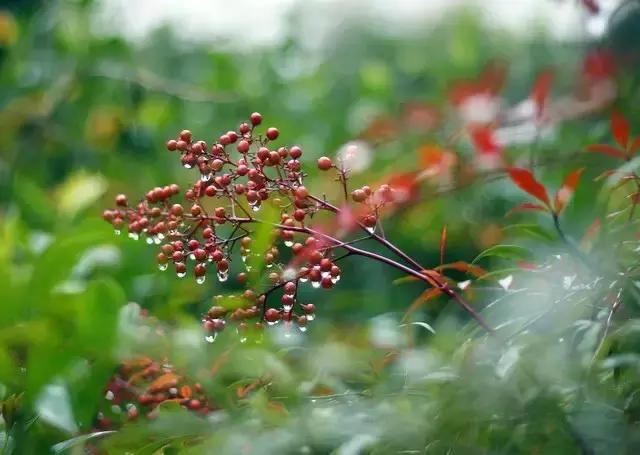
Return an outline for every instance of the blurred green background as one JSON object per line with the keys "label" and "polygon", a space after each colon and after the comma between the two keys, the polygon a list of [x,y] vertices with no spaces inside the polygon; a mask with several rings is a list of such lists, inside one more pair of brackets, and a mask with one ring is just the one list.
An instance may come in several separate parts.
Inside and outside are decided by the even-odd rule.
{"label": "blurred green background", "polygon": [[[280,342],[238,355],[237,363],[262,356],[262,360],[213,380],[198,368],[215,360],[234,341],[223,339],[211,346],[198,344],[198,316],[210,306],[213,295],[241,290],[231,281],[223,286],[211,279],[204,287],[157,271],[154,248],[116,235],[99,217],[117,193],[142,194],[149,188],[174,182],[185,186],[194,179],[163,146],[184,127],[208,141],[234,127],[254,110],[263,113],[265,124],[279,127],[283,143],[303,145],[309,164],[322,155],[334,156],[343,145],[358,138],[370,147],[371,163],[353,177],[353,185],[375,184],[399,173],[421,171],[420,146],[437,143],[456,152],[459,174],[477,153],[468,139],[450,143],[459,128],[448,97],[453,82],[475,79],[491,61],[505,62],[509,74],[500,98],[507,107],[526,99],[538,74],[550,67],[556,72],[552,92],[559,97],[577,90],[585,56],[595,48],[631,57],[616,76],[616,105],[633,122],[640,106],[637,58],[640,39],[639,2],[602,2],[602,13],[594,17],[578,2],[434,2],[433,6],[378,1],[330,2],[263,1],[232,5],[228,2],[10,1],[0,5],[0,397],[6,399],[24,392],[16,423],[11,432],[5,415],[4,451],[47,454],[53,444],[91,430],[103,396],[103,388],[120,360],[142,352],[168,356],[219,395],[233,394],[232,380],[260,376],[269,362],[283,362],[275,389],[306,393],[292,384],[327,382],[334,391],[374,389],[380,378],[367,376],[366,365],[385,354],[367,351],[369,343],[385,345],[386,327],[394,325],[421,291],[420,284],[394,285],[399,275],[379,264],[355,259],[344,263],[341,283],[329,293],[305,288],[304,297],[317,305],[318,320],[298,344],[312,352],[334,352],[336,356],[322,375],[304,361],[308,356],[280,359]],[[492,244],[516,242],[503,229],[505,213],[524,197],[503,178],[489,176],[451,190],[430,181],[420,184],[420,197],[385,221],[385,234],[425,264],[438,265],[440,229],[448,227],[447,260],[470,260]],[[609,140],[605,107],[560,124],[539,141],[509,146],[506,152],[511,163],[534,150],[545,166],[544,179],[556,186],[566,171],[588,163],[590,178],[606,167],[600,157],[574,157],[587,144]],[[211,434],[206,424],[181,414],[179,422],[122,434],[112,453],[135,448],[142,437],[161,441],[143,450],[158,450],[167,439],[184,437],[190,424],[197,434]],[[595,189],[580,190],[568,214],[567,229],[578,238],[595,217],[590,209]],[[156,342],[127,319],[133,301],[159,321],[165,334]],[[374,437],[400,430],[403,416],[415,423],[415,414],[402,412],[403,403],[378,403],[375,416],[389,415],[394,423]],[[309,450],[325,453],[350,439],[327,426],[327,440],[307,434]],[[414,318],[433,324],[446,313],[463,320],[455,308],[442,302],[422,308]],[[309,166],[308,186],[331,197],[338,194],[329,178]],[[286,436],[272,436],[264,451],[289,450],[295,430],[274,418]],[[434,112],[437,126],[407,124],[410,105]],[[222,439],[229,454],[237,446],[230,433],[208,442],[212,448]],[[234,428],[240,433],[256,429],[244,413]],[[442,352],[452,351],[462,340],[444,337]],[[393,389],[399,379],[393,377],[377,387]],[[338,403],[337,415],[349,416],[348,405]],[[536,239],[523,242],[546,251]],[[260,417],[261,403],[252,403]]]}

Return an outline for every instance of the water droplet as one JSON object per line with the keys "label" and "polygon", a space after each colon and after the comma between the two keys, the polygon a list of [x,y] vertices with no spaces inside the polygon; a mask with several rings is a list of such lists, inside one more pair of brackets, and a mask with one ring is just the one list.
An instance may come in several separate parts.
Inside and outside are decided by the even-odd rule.
{"label": "water droplet", "polygon": [[206,276],[204,275],[202,276],[200,276],[196,277],[196,283],[199,284],[203,284],[205,282]]}
{"label": "water droplet", "polygon": [[276,325],[279,321],[280,320],[275,320],[277,321],[267,321],[267,324],[270,326]]}
{"label": "water droplet", "polygon": [[306,277],[300,277],[299,280],[300,282],[305,283],[309,280],[308,277],[304,276]]}
{"label": "water droplet", "polygon": [[161,244],[161,238],[157,235],[155,236],[153,236],[152,241],[153,239],[153,243],[157,245]]}
{"label": "water droplet", "polygon": [[178,394],[178,389],[174,387],[170,388],[169,391],[170,395],[174,396]]}
{"label": "water droplet", "polygon": [[185,163],[184,162],[183,167],[187,169],[191,169],[192,167],[192,165],[188,163]]}
{"label": "water droplet", "polygon": [[151,237],[146,237],[145,242],[146,240],[146,243],[150,245],[153,244],[154,241],[153,240]]}
{"label": "water droplet", "polygon": [[307,321],[313,321],[315,318],[316,317],[314,313],[311,313],[306,315]]}
{"label": "water droplet", "polygon": [[114,229],[114,233],[115,235],[119,235],[121,234],[121,230],[118,229]]}
{"label": "water droplet", "polygon": [[206,182],[210,180],[211,176],[211,174],[209,173],[205,174],[201,174],[200,179],[201,181]]}
{"label": "water droplet", "polygon": [[138,240],[139,238],[139,234],[134,232],[129,232],[128,237],[134,240]]}
{"label": "water droplet", "polygon": [[217,336],[217,332],[214,332],[213,335],[208,335],[204,337],[205,341],[209,343],[213,343],[215,340]]}
{"label": "water droplet", "polygon": [[121,410],[120,406],[114,404],[113,406],[112,404],[111,411],[115,414],[120,414],[122,412],[122,408]]}
{"label": "water droplet", "polygon": [[329,276],[330,274],[330,272],[326,272],[325,271],[321,272],[321,277],[324,278]]}
{"label": "water droplet", "polygon": [[264,267],[268,268],[268,269],[273,267],[273,263],[268,263],[264,265],[266,266]]}
{"label": "water droplet", "polygon": [[293,306],[292,304],[283,304],[283,311],[288,313],[289,312],[292,310]]}
{"label": "water droplet", "polygon": [[217,273],[217,277],[220,282],[224,282],[227,281],[229,274],[228,270],[223,270],[225,271],[218,271]]}
{"label": "water droplet", "polygon": [[247,264],[246,266],[245,264],[245,268],[247,272],[250,272],[252,270],[252,266],[251,266]]}
{"label": "water droplet", "polygon": [[338,282],[340,280],[340,276],[335,276],[337,277],[331,277],[331,282],[334,284]]}
{"label": "water droplet", "polygon": [[471,284],[471,280],[464,280],[466,281],[458,282],[457,284],[458,288],[462,290],[465,290]]}
{"label": "water droplet", "polygon": [[373,234],[375,231],[375,227],[366,227],[365,229],[371,234]]}
{"label": "water droplet", "polygon": [[289,240],[285,240],[284,243],[285,246],[288,247],[292,247],[294,243],[293,241]]}
{"label": "water droplet", "polygon": [[247,259],[248,256],[245,254],[241,254],[241,259],[243,263],[246,263]]}
{"label": "water droplet", "polygon": [[260,203],[256,203],[251,206],[253,211],[256,212],[260,211],[261,205]]}
{"label": "water droplet", "polygon": [[158,268],[160,271],[164,271],[167,270],[168,266],[168,263],[163,263],[165,264],[158,264]]}
{"label": "water droplet", "polygon": [[307,327],[305,326],[299,326],[298,328],[300,332],[304,332],[303,333],[307,331]]}
{"label": "water droplet", "polygon": [[317,288],[316,289],[320,287],[320,285],[321,285],[319,281],[312,281],[312,283],[311,283],[313,288]]}
{"label": "water droplet", "polygon": [[189,255],[189,259],[191,260],[195,260],[196,258],[195,259],[195,255],[194,253],[190,253]]}
{"label": "water droplet", "polygon": [[513,276],[511,275],[509,275],[504,278],[500,280],[498,280],[499,285],[505,290],[508,290],[511,285],[513,281]]}
{"label": "water droplet", "polygon": [[178,278],[182,278],[186,276],[186,272],[177,272],[176,274]]}
{"label": "water droplet", "polygon": [[239,343],[245,343],[247,341],[247,337],[245,336],[243,337],[241,337],[239,341],[241,342]]}
{"label": "water droplet", "polygon": [[163,240],[165,237],[166,236],[162,233],[158,233],[157,236],[157,237],[159,240]]}
{"label": "water droplet", "polygon": [[109,401],[112,401],[114,397],[114,395],[113,391],[109,390],[108,390],[105,395],[105,399]]}

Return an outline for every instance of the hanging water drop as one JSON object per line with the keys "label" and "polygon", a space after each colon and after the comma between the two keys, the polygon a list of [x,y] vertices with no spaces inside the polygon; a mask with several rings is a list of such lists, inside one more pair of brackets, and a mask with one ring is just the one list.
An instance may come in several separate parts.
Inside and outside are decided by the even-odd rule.
{"label": "hanging water drop", "polygon": [[266,265],[265,263],[265,267],[268,269],[273,267],[273,263],[267,263]]}
{"label": "hanging water drop", "polygon": [[375,231],[375,227],[366,227],[366,230],[371,234],[373,234]]}
{"label": "hanging water drop", "polygon": [[205,281],[207,276],[203,275],[201,276],[196,277],[196,283],[199,284],[203,284]]}
{"label": "hanging water drop", "polygon": [[305,326],[298,326],[299,331],[303,333],[307,331],[307,327]]}
{"label": "hanging water drop", "polygon": [[164,271],[167,270],[168,266],[168,263],[164,263],[162,264],[158,264],[158,268],[160,271]]}
{"label": "hanging water drop", "polygon": [[293,304],[283,304],[283,306],[282,307],[284,312],[288,313],[292,310],[293,306]]}
{"label": "hanging water drop", "polygon": [[331,281],[334,285],[335,284],[339,281],[340,277],[340,276],[333,277],[332,275],[331,280]]}
{"label": "hanging water drop", "polygon": [[276,325],[279,321],[280,320],[275,320],[277,321],[267,321],[267,324],[270,326]]}
{"label": "hanging water drop", "polygon": [[189,255],[189,259],[191,260],[195,260],[196,258],[195,259],[195,255],[194,253],[190,253]]}
{"label": "hanging water drop", "polygon": [[114,229],[114,233],[115,235],[119,235],[121,234],[121,230],[119,229]]}
{"label": "hanging water drop", "polygon": [[317,287],[318,289],[321,285],[320,281],[312,281],[312,287],[317,289]]}
{"label": "hanging water drop", "polygon": [[324,278],[330,276],[330,272],[326,272],[324,271],[322,272],[321,273],[321,277]]}
{"label": "hanging water drop", "polygon": [[305,283],[309,280],[309,278],[305,276],[301,277],[299,279],[300,282]]}
{"label": "hanging water drop", "polygon": [[208,335],[204,337],[205,341],[209,343],[213,343],[215,340],[217,336],[217,332],[214,332],[213,335]]}
{"label": "hanging water drop", "polygon": [[161,244],[161,240],[159,236],[160,235],[155,235],[157,236],[153,236],[152,241],[153,239],[153,243],[157,245]]}
{"label": "hanging water drop", "polygon": [[192,164],[188,163],[184,163],[183,166],[183,167],[187,169],[191,169],[193,167]]}
{"label": "hanging water drop", "polygon": [[205,174],[201,174],[200,179],[201,181],[206,182],[210,180],[211,176],[210,172]]}
{"label": "hanging water drop", "polygon": [[285,240],[284,243],[285,246],[288,247],[292,247],[294,243],[292,240]]}
{"label": "hanging water drop", "polygon": [[129,236],[130,239],[137,240],[139,239],[139,234],[134,232],[129,232],[128,236]]}
{"label": "hanging water drop", "polygon": [[315,314],[313,313],[309,313],[311,314],[306,314],[306,317],[307,321],[313,321],[315,318]]}
{"label": "hanging water drop", "polygon": [[182,272],[177,272],[176,274],[178,278],[182,278],[186,276],[186,271]]}
{"label": "hanging water drop", "polygon": [[252,209],[254,212],[258,212],[260,210],[261,206],[260,202],[252,205]]}
{"label": "hanging water drop", "polygon": [[154,242],[152,238],[148,236],[147,236],[145,240],[147,244],[151,245]]}
{"label": "hanging water drop", "polygon": [[222,270],[217,272],[217,277],[219,281],[219,282],[223,282],[227,281],[229,274],[228,270]]}
{"label": "hanging water drop", "polygon": [[164,239],[165,237],[166,236],[162,233],[158,233],[157,236],[157,237],[160,241]]}

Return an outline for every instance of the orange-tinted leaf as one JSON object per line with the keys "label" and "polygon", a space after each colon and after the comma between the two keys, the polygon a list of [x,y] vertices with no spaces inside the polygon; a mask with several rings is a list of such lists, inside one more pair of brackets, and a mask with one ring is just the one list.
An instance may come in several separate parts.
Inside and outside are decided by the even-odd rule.
{"label": "orange-tinted leaf", "polygon": [[544,186],[538,181],[535,178],[529,170],[521,168],[510,168],[508,171],[511,179],[518,187],[532,196],[544,203],[548,207],[550,207],[550,199]]}
{"label": "orange-tinted leaf", "polygon": [[191,398],[192,394],[192,391],[190,387],[186,385],[185,385],[180,388],[180,393],[181,397],[186,398]]}
{"label": "orange-tinted leaf", "polygon": [[442,229],[440,239],[440,265],[442,265],[444,261],[444,256],[446,247],[447,231],[446,224]]}
{"label": "orange-tinted leaf", "polygon": [[440,272],[444,270],[451,269],[459,271],[468,273],[478,278],[483,276],[488,272],[481,267],[462,261],[456,261],[456,262],[440,265],[434,269]]}
{"label": "orange-tinted leaf", "polygon": [[537,264],[529,262],[518,260],[520,261],[516,261],[516,265],[520,268],[524,270],[535,270],[538,268]]}
{"label": "orange-tinted leaf", "polygon": [[418,309],[427,302],[435,298],[441,294],[440,290],[436,288],[432,288],[423,292],[419,297],[415,299],[406,311],[403,317],[403,322],[407,319],[410,314]]}
{"label": "orange-tinted leaf", "polygon": [[593,144],[586,147],[586,151],[589,152],[601,153],[607,155],[617,158],[625,160],[627,157],[625,153],[612,146],[604,144]]}
{"label": "orange-tinted leaf", "polygon": [[555,196],[554,207],[555,205],[555,211],[558,215],[562,211],[575,192],[575,189],[584,170],[584,168],[581,168],[574,171],[567,175],[563,183],[556,193]]}
{"label": "orange-tinted leaf", "polygon": [[596,218],[592,223],[587,229],[584,235],[581,240],[581,243],[585,243],[590,241],[600,230],[601,226],[601,222],[599,218]]}
{"label": "orange-tinted leaf", "polygon": [[180,377],[173,373],[166,373],[159,377],[152,382],[148,387],[148,391],[152,393],[166,390],[170,388],[175,387],[178,383]]}
{"label": "orange-tinted leaf", "polygon": [[626,150],[629,142],[630,130],[629,124],[625,118],[618,112],[614,111],[611,115],[610,123],[611,127],[611,130],[615,140],[619,146]]}
{"label": "orange-tinted leaf", "polygon": [[288,412],[286,408],[282,403],[274,401],[269,401],[267,404],[267,408],[271,411],[276,412],[276,413],[284,416],[288,416]]}
{"label": "orange-tinted leaf", "polygon": [[523,203],[511,209],[505,216],[506,217],[510,216],[516,212],[527,211],[539,211],[548,212],[549,210],[548,208],[539,204],[531,203]]}
{"label": "orange-tinted leaf", "polygon": [[640,149],[640,136],[637,136],[631,145],[629,149],[632,152],[634,152]]}
{"label": "orange-tinted leaf", "polygon": [[535,103],[536,109],[536,116],[540,117],[544,108],[550,92],[554,77],[553,70],[547,69],[539,75],[533,85],[530,96],[531,100]]}

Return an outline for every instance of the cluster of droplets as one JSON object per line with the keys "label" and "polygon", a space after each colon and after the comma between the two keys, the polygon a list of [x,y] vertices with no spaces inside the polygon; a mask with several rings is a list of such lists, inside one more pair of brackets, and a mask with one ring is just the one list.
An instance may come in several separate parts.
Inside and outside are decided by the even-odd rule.
{"label": "cluster of droplets", "polygon": [[208,414],[214,407],[202,388],[198,383],[191,384],[175,372],[173,367],[165,362],[158,362],[146,357],[141,357],[123,363],[108,383],[104,391],[104,404],[96,415],[95,422],[96,430],[113,430],[126,421],[135,421],[142,417],[151,420],[155,419],[160,411],[160,405],[165,402],[176,402],[186,408],[203,415]]}

